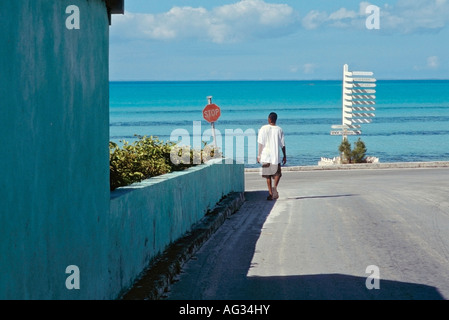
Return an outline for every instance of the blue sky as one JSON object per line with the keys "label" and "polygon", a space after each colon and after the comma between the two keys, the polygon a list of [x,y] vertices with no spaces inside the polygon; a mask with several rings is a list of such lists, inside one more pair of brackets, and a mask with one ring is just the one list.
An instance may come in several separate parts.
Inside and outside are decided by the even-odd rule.
{"label": "blue sky", "polygon": [[[377,79],[449,79],[449,0],[388,0],[356,1],[318,0],[312,1],[288,0],[125,0],[125,15],[113,15],[110,31],[110,80],[280,80],[341,79],[342,66],[348,63],[350,70],[373,71]],[[379,29],[369,29],[366,25],[367,19],[373,23],[372,11],[365,11],[370,4],[379,8]]]}

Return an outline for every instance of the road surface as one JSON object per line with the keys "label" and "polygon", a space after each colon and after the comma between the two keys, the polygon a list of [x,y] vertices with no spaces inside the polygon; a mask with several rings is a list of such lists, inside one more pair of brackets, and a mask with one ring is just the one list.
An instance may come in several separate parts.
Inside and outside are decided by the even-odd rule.
{"label": "road surface", "polygon": [[165,300],[223,300],[366,299],[449,299],[449,168],[410,169],[346,170],[301,172],[285,170],[279,186],[280,198],[276,201],[266,201],[266,182],[256,173],[246,173],[246,200],[239,211],[231,216],[184,267],[176,282],[171,286]]}

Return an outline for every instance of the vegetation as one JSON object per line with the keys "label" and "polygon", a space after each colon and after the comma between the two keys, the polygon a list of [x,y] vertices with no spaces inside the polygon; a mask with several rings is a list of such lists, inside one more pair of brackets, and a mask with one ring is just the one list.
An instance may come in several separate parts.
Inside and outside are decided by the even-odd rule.
{"label": "vegetation", "polygon": [[221,156],[214,148],[203,142],[203,146],[202,150],[189,149],[191,147],[179,147],[175,142],[167,141],[162,141],[155,137],[140,136],[136,135],[139,139],[131,144],[126,141],[122,141],[124,146],[120,147],[115,142],[109,142],[110,180],[110,189],[113,190],[119,187],[128,185],[156,176],[168,173],[174,171],[180,171],[201,163],[207,162],[209,159]]}
{"label": "vegetation", "polygon": [[365,163],[366,161],[366,155],[367,149],[364,142],[359,138],[358,139],[354,144],[354,148],[355,149],[351,150],[351,146],[348,140],[346,139],[343,140],[339,147],[339,150],[342,155],[342,163]]}
{"label": "vegetation", "polygon": [[347,139],[343,139],[343,140],[339,147],[339,150],[341,154],[341,159],[342,163],[350,163],[351,161],[352,155],[351,146],[348,140]]}

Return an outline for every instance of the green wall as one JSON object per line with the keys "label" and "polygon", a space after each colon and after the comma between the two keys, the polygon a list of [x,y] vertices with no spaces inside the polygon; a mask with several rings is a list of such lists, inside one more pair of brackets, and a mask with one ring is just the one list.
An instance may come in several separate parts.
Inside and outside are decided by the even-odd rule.
{"label": "green wall", "polygon": [[[0,193],[1,212],[0,217],[0,299],[73,299],[106,298],[111,295],[105,291],[103,282],[108,280],[106,243],[109,202],[108,143],[109,139],[108,72],[109,23],[105,3],[101,0],[0,0],[0,145],[2,149],[0,159],[1,176]],[[70,275],[64,272],[69,265],[78,265],[80,272],[80,290],[67,290],[65,282]],[[69,30],[66,26],[66,7],[73,4],[79,7],[80,29]]]}

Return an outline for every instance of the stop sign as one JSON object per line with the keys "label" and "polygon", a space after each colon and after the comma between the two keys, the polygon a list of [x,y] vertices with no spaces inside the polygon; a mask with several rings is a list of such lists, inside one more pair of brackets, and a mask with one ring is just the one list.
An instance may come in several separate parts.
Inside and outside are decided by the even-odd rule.
{"label": "stop sign", "polygon": [[220,108],[217,105],[213,104],[208,104],[203,110],[203,116],[206,121],[211,122],[216,122],[220,116],[221,114]]}

